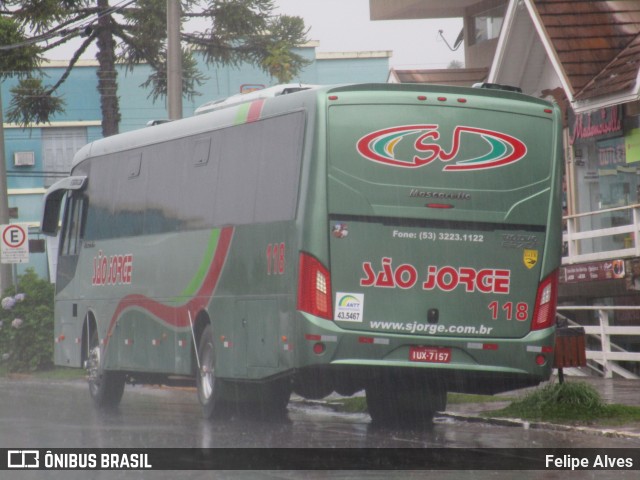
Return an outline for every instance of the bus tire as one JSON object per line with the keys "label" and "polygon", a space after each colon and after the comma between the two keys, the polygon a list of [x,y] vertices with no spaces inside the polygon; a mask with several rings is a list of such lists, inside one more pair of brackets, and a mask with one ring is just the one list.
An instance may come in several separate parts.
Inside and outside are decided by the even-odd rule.
{"label": "bus tire", "polygon": [[291,386],[290,378],[286,378],[273,381],[271,381],[260,386],[258,390],[260,394],[259,401],[259,407],[262,414],[266,416],[271,415],[278,417],[286,414],[288,405],[292,391]]}
{"label": "bus tire", "polygon": [[118,406],[122,398],[124,391],[126,378],[124,373],[120,372],[110,371],[102,369],[100,348],[97,331],[94,328],[91,333],[87,363],[88,381],[90,395],[95,405],[100,408],[114,408]]}
{"label": "bus tire", "polygon": [[207,325],[203,331],[198,344],[198,351],[199,367],[196,378],[198,398],[202,407],[202,413],[204,418],[212,418],[221,408],[222,404],[221,393],[222,381],[216,377],[215,362],[215,351],[213,330],[211,325]]}
{"label": "bus tire", "polygon": [[365,388],[368,410],[374,424],[381,425],[407,425],[418,426],[431,424],[436,413],[446,408],[447,392],[445,386],[439,382],[417,378],[392,378],[385,376],[369,383]]}

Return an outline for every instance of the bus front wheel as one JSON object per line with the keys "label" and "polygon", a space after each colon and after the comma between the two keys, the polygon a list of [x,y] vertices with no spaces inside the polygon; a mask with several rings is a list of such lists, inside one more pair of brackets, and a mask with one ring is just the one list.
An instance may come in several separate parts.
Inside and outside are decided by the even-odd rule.
{"label": "bus front wheel", "polygon": [[196,376],[198,397],[201,404],[204,418],[211,418],[215,413],[219,411],[222,403],[221,396],[221,387],[222,381],[216,378],[214,337],[212,327],[209,325],[205,327],[200,339],[198,346],[198,372]]}
{"label": "bus front wheel", "polygon": [[87,368],[89,389],[90,395],[95,405],[101,408],[114,408],[118,406],[123,396],[125,385],[125,375],[121,372],[115,372],[102,369],[101,360],[101,352],[97,332],[94,328],[91,334],[87,362]]}

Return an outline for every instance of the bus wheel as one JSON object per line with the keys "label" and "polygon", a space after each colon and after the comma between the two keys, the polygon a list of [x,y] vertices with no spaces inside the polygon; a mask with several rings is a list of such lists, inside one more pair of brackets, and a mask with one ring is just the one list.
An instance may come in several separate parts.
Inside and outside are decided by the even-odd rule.
{"label": "bus wheel", "polygon": [[398,378],[392,379],[387,377],[370,382],[365,389],[368,410],[374,424],[383,425],[404,425],[421,426],[431,424],[434,416],[439,411],[443,411],[446,407],[447,394],[446,387],[439,382],[417,378],[407,379]]}
{"label": "bus wheel", "polygon": [[201,404],[204,418],[211,418],[220,408],[222,403],[221,396],[221,380],[217,379],[215,369],[215,355],[214,338],[212,328],[209,324],[204,330],[200,339],[198,348],[199,370],[196,376],[198,397]]}
{"label": "bus wheel", "polygon": [[271,415],[277,417],[285,415],[287,411],[287,407],[292,391],[289,377],[262,384],[258,390],[258,399],[260,412],[265,416]]}
{"label": "bus wheel", "polygon": [[88,382],[90,395],[95,405],[101,408],[114,408],[118,406],[122,398],[124,391],[126,378],[124,374],[120,372],[114,372],[103,370],[101,364],[101,355],[97,332],[95,328],[91,334],[87,363]]}

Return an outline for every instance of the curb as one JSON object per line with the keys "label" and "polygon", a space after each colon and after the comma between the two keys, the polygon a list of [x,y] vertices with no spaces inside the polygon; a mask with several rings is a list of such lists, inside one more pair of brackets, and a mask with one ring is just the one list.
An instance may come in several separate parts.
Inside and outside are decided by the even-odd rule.
{"label": "curb", "polygon": [[513,427],[528,429],[550,430],[563,432],[572,431],[611,438],[619,438],[640,439],[640,433],[628,432],[619,430],[593,427],[576,426],[556,424],[547,422],[532,422],[516,418],[496,418],[450,412],[445,411],[438,414],[438,416],[473,423],[485,423],[498,426]]}

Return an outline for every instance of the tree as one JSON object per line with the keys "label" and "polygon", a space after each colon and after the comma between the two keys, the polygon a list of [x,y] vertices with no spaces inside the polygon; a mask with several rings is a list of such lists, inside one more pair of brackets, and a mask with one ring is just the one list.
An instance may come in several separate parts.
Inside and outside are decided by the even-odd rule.
{"label": "tree", "polygon": [[[48,122],[50,117],[61,110],[62,105],[55,95],[56,89],[64,82],[82,54],[93,44],[97,46],[98,86],[101,102],[103,137],[117,133],[120,116],[117,92],[117,62],[124,62],[129,68],[146,61],[154,71],[142,86],[149,86],[154,101],[166,95],[166,0],[0,0],[0,41],[7,32],[14,32],[8,43],[2,42],[5,51],[15,48],[27,53],[25,71],[32,72],[20,80],[20,85],[12,92],[14,96],[7,118],[22,124]],[[183,94],[192,98],[206,77],[196,69],[195,54],[202,54],[207,65],[236,65],[246,62],[257,66],[281,82],[287,82],[306,65],[306,60],[291,50],[306,41],[306,30],[302,18],[274,14],[274,0],[181,0],[182,19],[200,19],[206,26],[203,31],[183,33],[181,37],[183,54]],[[38,72],[34,66],[43,53],[78,37],[82,39],[63,75],[54,85],[44,87],[32,74]]]}

